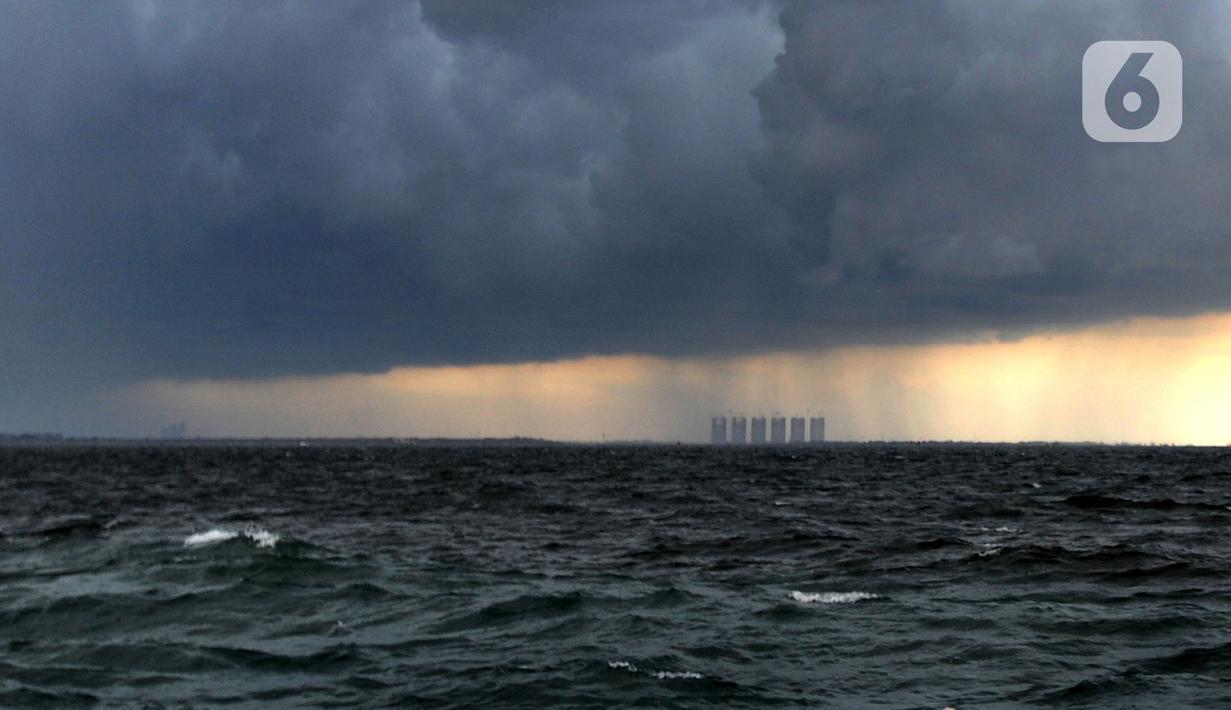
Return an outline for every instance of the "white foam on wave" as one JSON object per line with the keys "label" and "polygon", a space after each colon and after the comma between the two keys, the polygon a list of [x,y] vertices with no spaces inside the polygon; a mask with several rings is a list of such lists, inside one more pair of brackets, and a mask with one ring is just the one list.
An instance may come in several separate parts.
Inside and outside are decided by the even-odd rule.
{"label": "white foam on wave", "polygon": [[197,546],[211,544],[233,539],[239,536],[237,532],[217,529],[212,529],[206,532],[190,534],[184,541],[184,546]]}
{"label": "white foam on wave", "polygon": [[257,546],[263,548],[272,548],[277,544],[280,539],[279,535],[266,530],[252,528],[243,534],[257,544]]}
{"label": "white foam on wave", "polygon": [[627,661],[617,660],[619,661],[608,661],[608,666],[613,669],[620,670],[624,670],[633,673],[644,673],[660,680],[695,680],[705,678],[703,674],[692,671],[673,671],[661,670],[657,671],[645,670],[644,671],[637,666]]}
{"label": "white foam on wave", "polygon": [[658,679],[701,679],[705,677],[701,674],[696,672],[688,671],[676,672],[678,671],[656,671],[651,674]]}
{"label": "white foam on wave", "polygon": [[190,534],[184,541],[184,547],[193,547],[213,544],[227,541],[242,537],[248,539],[260,548],[274,548],[280,539],[278,534],[252,526],[250,526],[241,531],[226,530],[217,528],[204,532]]}
{"label": "white foam on wave", "polygon": [[845,604],[880,598],[880,595],[863,591],[841,592],[829,592],[811,593],[791,590],[790,597],[799,603],[810,604],[816,603],[825,604]]}

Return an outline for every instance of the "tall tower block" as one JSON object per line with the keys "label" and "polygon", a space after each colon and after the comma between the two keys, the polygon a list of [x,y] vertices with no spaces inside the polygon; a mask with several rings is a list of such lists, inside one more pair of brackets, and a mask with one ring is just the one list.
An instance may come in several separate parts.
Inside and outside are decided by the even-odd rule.
{"label": "tall tower block", "polygon": [[753,445],[761,445],[766,443],[766,421],[765,417],[753,417],[751,420],[751,436],[750,440]]}
{"label": "tall tower block", "polygon": [[821,443],[825,441],[825,417],[812,417],[810,423],[809,441],[812,443]]}
{"label": "tall tower block", "polygon": [[731,428],[730,443],[738,445],[747,443],[747,418],[740,416],[731,418]]}
{"label": "tall tower block", "polygon": [[786,444],[786,419],[783,417],[772,417],[770,422],[771,434],[770,442],[774,444]]}
{"label": "tall tower block", "polygon": [[710,441],[712,445],[725,445],[727,442],[727,418],[723,416],[711,418],[711,432]]}
{"label": "tall tower block", "polygon": [[792,417],[790,421],[790,443],[805,443],[807,439],[805,430],[806,422],[804,417]]}

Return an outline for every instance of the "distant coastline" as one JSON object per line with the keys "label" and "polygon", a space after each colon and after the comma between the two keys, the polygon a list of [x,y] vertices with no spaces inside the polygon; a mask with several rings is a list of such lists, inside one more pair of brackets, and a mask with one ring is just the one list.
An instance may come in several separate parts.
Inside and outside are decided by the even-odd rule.
{"label": "distant coastline", "polygon": [[882,448],[945,447],[1035,447],[1148,448],[1225,448],[1231,445],[1078,441],[1028,441],[1006,442],[958,440],[880,440],[803,442],[779,444],[735,444],[717,445],[693,441],[619,440],[594,441],[578,440],[556,440],[531,437],[200,437],[187,438],[70,436],[58,433],[0,433],[0,447],[93,446],[196,447],[224,447],[231,446],[283,448],[334,447],[508,448],[545,447],[586,447],[609,448],[634,447],[677,447],[725,450],[769,450],[792,451],[831,448],[867,447]]}

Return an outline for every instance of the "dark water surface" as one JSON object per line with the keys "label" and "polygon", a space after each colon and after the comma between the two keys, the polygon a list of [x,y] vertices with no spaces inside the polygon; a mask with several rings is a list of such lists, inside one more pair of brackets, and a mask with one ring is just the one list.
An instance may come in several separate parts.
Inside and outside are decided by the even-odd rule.
{"label": "dark water surface", "polygon": [[1231,703],[1231,454],[1224,449],[991,446],[842,446],[813,450],[599,447],[433,448],[117,447],[0,448],[0,705],[200,706],[213,704],[272,705],[747,707],[1225,706]]}

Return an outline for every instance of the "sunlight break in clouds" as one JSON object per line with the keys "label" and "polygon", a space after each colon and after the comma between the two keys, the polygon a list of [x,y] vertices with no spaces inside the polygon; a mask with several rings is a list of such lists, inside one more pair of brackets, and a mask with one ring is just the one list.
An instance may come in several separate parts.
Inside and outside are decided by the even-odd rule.
{"label": "sunlight break in clouds", "polygon": [[831,439],[879,439],[1082,440],[1224,444],[1231,441],[1231,314],[1170,320],[1144,319],[1072,331],[1035,335],[1007,343],[990,337],[966,343],[892,347],[851,347],[822,352],[769,354],[729,359],[669,359],[618,355],[529,364],[395,369],[382,374],[251,380],[147,381],[124,392],[123,399],[139,413],[129,425],[147,433],[169,419],[187,419],[194,435],[345,436],[529,436],[579,440],[643,438],[670,441],[702,441],[710,413],[817,413],[829,416]]}

